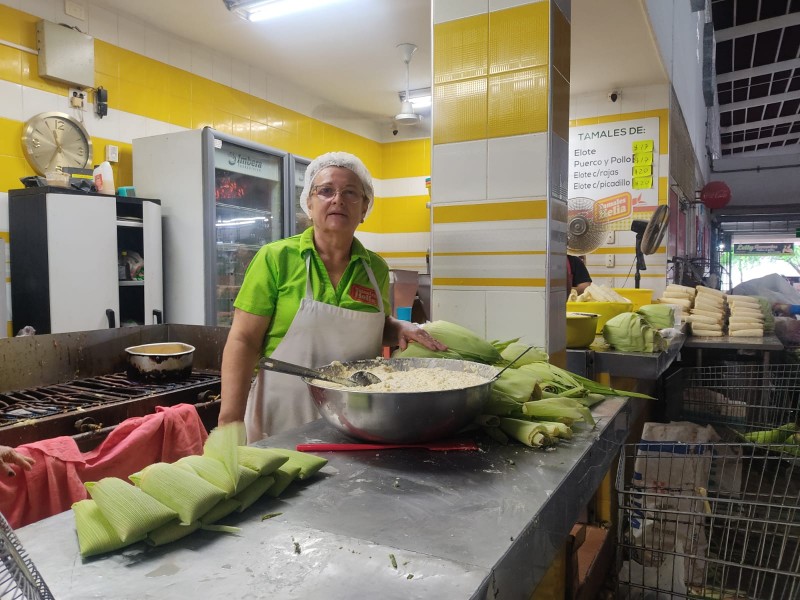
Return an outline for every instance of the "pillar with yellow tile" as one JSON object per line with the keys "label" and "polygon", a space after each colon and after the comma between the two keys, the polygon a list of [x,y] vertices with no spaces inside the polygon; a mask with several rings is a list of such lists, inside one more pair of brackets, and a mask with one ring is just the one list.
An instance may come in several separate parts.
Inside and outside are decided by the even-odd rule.
{"label": "pillar with yellow tile", "polygon": [[554,363],[565,363],[566,244],[569,92],[570,0],[530,1],[500,0],[433,0],[433,132],[432,137],[431,242],[432,308],[434,317],[457,322],[492,340],[517,338],[547,348]]}

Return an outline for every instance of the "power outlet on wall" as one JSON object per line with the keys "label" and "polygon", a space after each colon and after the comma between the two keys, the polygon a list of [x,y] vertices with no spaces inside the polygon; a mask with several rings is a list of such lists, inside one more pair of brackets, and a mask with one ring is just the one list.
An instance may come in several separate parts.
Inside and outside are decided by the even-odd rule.
{"label": "power outlet on wall", "polygon": [[605,257],[605,266],[608,268],[614,267],[615,263],[615,256],[612,254],[607,254]]}
{"label": "power outlet on wall", "polygon": [[65,4],[64,9],[65,14],[79,20],[86,20],[86,7],[82,4],[73,0],[65,0]]}
{"label": "power outlet on wall", "polygon": [[613,245],[615,242],[615,231],[612,230],[607,233],[606,244],[609,245]]}
{"label": "power outlet on wall", "polygon": [[68,96],[69,100],[69,106],[73,108],[77,108],[83,110],[85,106],[86,98],[87,93],[79,88],[69,88],[69,92]]}

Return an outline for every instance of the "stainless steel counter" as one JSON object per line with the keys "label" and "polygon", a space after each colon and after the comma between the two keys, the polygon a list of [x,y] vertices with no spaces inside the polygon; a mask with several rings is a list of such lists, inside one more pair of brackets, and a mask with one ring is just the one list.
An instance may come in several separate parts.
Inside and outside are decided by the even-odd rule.
{"label": "stainless steel counter", "polygon": [[695,349],[696,353],[696,366],[703,366],[704,350],[739,351],[758,351],[763,353],[762,361],[765,365],[770,363],[770,353],[774,351],[782,351],[785,347],[774,334],[769,334],[762,337],[738,337],[726,336],[720,337],[690,336],[686,338],[685,347]]}
{"label": "stainless steel counter", "polygon": [[[154,598],[243,598],[351,600],[355,598],[407,599],[412,598],[528,599],[586,503],[597,488],[626,435],[632,408],[628,401],[614,397],[595,407],[598,428],[582,432],[552,451],[534,450],[518,444],[504,446],[488,443],[478,452],[433,452],[421,450],[397,450],[327,453],[328,465],[309,482],[295,482],[279,500],[262,499],[237,519],[226,523],[242,526],[236,535],[201,531],[168,546],[154,549],[138,544],[110,555],[84,561],[79,557],[72,513],[64,513],[17,530],[17,534],[54,594],[59,600],[95,598],[133,599]],[[264,445],[290,448],[299,442],[346,440],[320,420],[298,429],[269,439]],[[282,511],[280,516],[262,521],[262,514]]]}
{"label": "stainless steel counter", "polygon": [[666,351],[650,353],[636,352],[624,352],[615,350],[575,349],[567,349],[567,369],[588,378],[593,379],[600,373],[607,373],[613,377],[626,377],[651,381],[656,381],[675,360],[684,344],[685,334],[679,334],[672,338]]}

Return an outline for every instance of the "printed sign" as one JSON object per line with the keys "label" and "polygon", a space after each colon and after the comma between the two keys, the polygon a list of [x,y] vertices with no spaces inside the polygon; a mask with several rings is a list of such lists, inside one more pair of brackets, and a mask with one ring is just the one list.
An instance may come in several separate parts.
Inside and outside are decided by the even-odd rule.
{"label": "printed sign", "polygon": [[356,284],[350,286],[349,295],[353,300],[377,307],[378,305],[378,300],[377,295],[374,289]]}
{"label": "printed sign", "polygon": [[[632,218],[647,218],[658,205],[659,156],[659,118],[649,118],[574,127],[570,128],[568,197],[586,197],[606,204],[608,222],[623,221]],[[619,223],[616,227],[623,228],[625,224]]]}
{"label": "printed sign", "polygon": [[734,254],[741,255],[794,255],[794,243],[738,243],[733,245]]}

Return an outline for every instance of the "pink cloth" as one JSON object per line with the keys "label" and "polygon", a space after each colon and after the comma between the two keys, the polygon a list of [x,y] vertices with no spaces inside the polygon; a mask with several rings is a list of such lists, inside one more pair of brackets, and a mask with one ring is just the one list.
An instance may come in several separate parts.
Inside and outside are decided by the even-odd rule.
{"label": "pink cloth", "polygon": [[88,497],[83,483],[109,477],[127,478],[131,474],[155,462],[173,462],[184,456],[202,453],[204,443],[208,435],[194,406],[189,404],[181,404],[170,407],[156,407],[156,413],[142,417],[134,417],[121,422],[96,449],[86,453],[81,453],[72,437],[62,436],[19,446],[17,450],[37,461],[30,472],[18,469],[14,478],[0,477],[0,510],[14,529],[69,509],[74,502]]}

